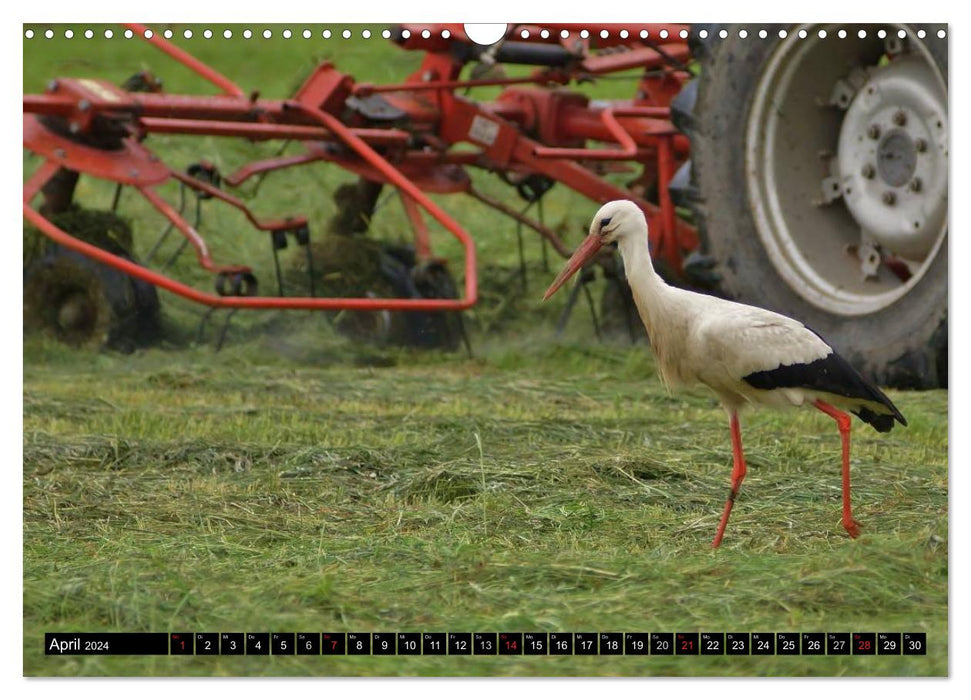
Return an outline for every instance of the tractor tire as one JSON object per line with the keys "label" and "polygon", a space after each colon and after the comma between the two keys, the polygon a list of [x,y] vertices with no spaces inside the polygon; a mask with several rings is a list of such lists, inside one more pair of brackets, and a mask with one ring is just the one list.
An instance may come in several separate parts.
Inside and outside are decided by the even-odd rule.
{"label": "tractor tire", "polygon": [[[30,238],[42,241],[43,253],[32,260],[25,260],[24,279],[24,330],[50,333],[61,342],[76,347],[103,347],[126,353],[158,341],[160,334],[160,307],[156,287],[71,250],[49,242],[37,231]],[[109,213],[72,208],[68,213],[53,216],[54,222],[69,232],[122,258],[135,262],[127,247],[131,243],[130,230],[122,220]]]}
{"label": "tractor tire", "polygon": [[818,333],[865,374],[883,385],[901,388],[947,387],[948,252],[947,247],[948,146],[947,127],[947,41],[937,34],[945,25],[916,27],[866,26],[866,37],[859,37],[860,25],[847,25],[844,38],[836,37],[841,25],[786,27],[789,36],[779,38],[779,26],[706,26],[707,38],[696,38],[701,28],[693,28],[693,51],[701,72],[672,104],[673,119],[691,140],[690,185],[681,192],[681,203],[691,208],[706,253],[716,261],[722,295],[797,318]]}

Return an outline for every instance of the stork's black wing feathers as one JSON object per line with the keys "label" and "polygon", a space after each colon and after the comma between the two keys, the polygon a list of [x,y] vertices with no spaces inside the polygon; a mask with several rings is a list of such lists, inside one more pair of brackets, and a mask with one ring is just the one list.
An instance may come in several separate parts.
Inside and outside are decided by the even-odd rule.
{"label": "stork's black wing feathers", "polygon": [[871,425],[879,432],[887,432],[893,427],[894,418],[906,427],[906,420],[886,395],[877,387],[862,376],[843,358],[834,351],[827,356],[812,362],[778,366],[774,369],[753,372],[742,379],[754,388],[768,390],[780,388],[803,388],[879,404],[886,408],[890,413],[880,413],[866,406],[853,411],[861,420]]}

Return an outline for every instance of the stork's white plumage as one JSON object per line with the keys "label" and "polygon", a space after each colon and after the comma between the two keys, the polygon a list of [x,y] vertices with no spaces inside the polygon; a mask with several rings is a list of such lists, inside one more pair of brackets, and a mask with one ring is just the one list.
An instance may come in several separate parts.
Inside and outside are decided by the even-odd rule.
{"label": "stork's white plumage", "polygon": [[595,215],[588,235],[543,296],[547,299],[605,245],[616,243],[623,258],[625,271],[638,312],[647,330],[661,379],[669,387],[702,383],[714,391],[729,415],[733,450],[733,466],[731,490],[712,546],[719,546],[746,469],[739,426],[739,411],[750,404],[775,407],[812,406],[836,419],[842,439],[843,525],[852,538],[857,536],[860,528],[853,518],[850,505],[849,460],[850,417],[842,411],[850,411],[882,433],[890,430],[895,420],[906,426],[904,417],[882,391],[862,377],[819,336],[796,320],[767,310],[669,286],[655,273],[649,253],[647,224],[643,212],[635,203],[623,200],[606,203]]}

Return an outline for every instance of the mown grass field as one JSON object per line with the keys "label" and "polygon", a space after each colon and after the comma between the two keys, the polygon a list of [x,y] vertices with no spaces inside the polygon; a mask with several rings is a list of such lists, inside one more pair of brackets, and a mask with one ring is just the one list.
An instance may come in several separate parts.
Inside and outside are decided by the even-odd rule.
{"label": "mown grass field", "polygon": [[[727,492],[731,459],[725,414],[702,389],[670,396],[660,387],[648,349],[595,341],[584,308],[579,308],[562,339],[552,335],[563,293],[545,307],[536,300],[547,279],[535,241],[529,241],[530,291],[525,297],[516,286],[514,230],[465,200],[440,199],[476,236],[483,265],[483,303],[466,316],[475,356],[382,349],[352,344],[314,314],[239,314],[223,351],[187,342],[202,311],[163,295],[169,338],[161,347],[128,355],[68,349],[40,336],[24,338],[24,671],[26,675],[610,675],[945,675],[948,670],[947,392],[889,392],[911,425],[882,436],[857,422],[852,453],[854,508],[865,534],[851,541],[840,526],[839,438],[832,421],[817,412],[753,413],[742,424],[750,470],[721,550],[709,547]],[[44,631],[926,631],[927,657],[270,657],[44,657]],[[393,80],[415,68],[417,59],[376,41],[325,45],[293,39],[260,43],[180,42],[244,84],[271,96],[286,94],[313,57],[329,56],[366,80]],[[84,74],[121,81],[155,56],[137,44],[73,39],[26,45],[24,90],[36,91],[54,74]],[[268,214],[292,209],[320,219],[329,215],[329,190],[348,176],[311,168],[268,183],[257,204]],[[173,164],[186,165],[203,152],[227,168],[275,149],[267,145],[152,138],[151,145]],[[229,214],[214,212],[213,253],[269,260],[269,250],[238,233]],[[546,210],[574,242],[590,214],[589,204],[556,188]],[[198,88],[198,80],[158,67],[170,90]],[[401,216],[389,206],[377,235],[400,236]],[[130,209],[141,249],[152,243],[143,210]],[[111,190],[87,183],[80,195],[107,203]],[[177,272],[208,286],[187,259]],[[482,185],[511,198],[506,187],[483,176]]]}
{"label": "mown grass field", "polygon": [[[866,534],[852,542],[839,527],[839,440],[828,419],[811,413],[755,414],[744,425],[751,470],[721,551],[708,548],[726,493],[730,461],[724,413],[702,392],[671,398],[660,389],[645,350],[574,344],[491,352],[481,359],[402,355],[392,368],[250,359],[251,348],[145,353],[134,358],[66,352],[46,344],[28,344],[24,392],[25,670],[31,674],[180,674],[691,675],[700,674],[917,675],[946,673],[947,631],[946,396],[940,392],[893,394],[912,426],[885,437],[857,430],[853,456],[855,508]],[[44,630],[298,630],[337,631],[474,630],[927,631],[928,657],[625,658],[440,658],[155,659],[42,657]]]}

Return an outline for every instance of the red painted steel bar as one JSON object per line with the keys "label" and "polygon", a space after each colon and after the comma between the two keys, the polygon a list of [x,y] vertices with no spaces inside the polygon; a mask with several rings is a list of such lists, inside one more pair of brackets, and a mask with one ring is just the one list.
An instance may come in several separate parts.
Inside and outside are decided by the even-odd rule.
{"label": "red painted steel bar", "polygon": [[[151,133],[160,133],[238,137],[255,139],[322,140],[333,140],[333,133],[320,127],[298,125],[195,119],[186,119],[155,117],[142,117],[139,122]],[[377,145],[398,145],[407,143],[409,137],[408,133],[400,130],[372,128],[362,129],[355,128],[351,130],[369,143]]]}
{"label": "red painted steel bar", "polygon": [[[171,133],[191,133],[204,127],[212,129],[215,135],[229,135],[258,138],[276,135],[280,138],[311,139],[333,137],[312,120],[292,108],[293,100],[251,100],[247,97],[220,95],[208,96],[159,93],[119,93],[127,98],[122,104],[93,92],[83,98],[87,101],[84,112],[129,113],[137,117],[142,124]],[[79,111],[79,96],[67,94],[23,95],[23,112],[68,116]],[[397,129],[367,128],[353,130],[361,136],[378,143],[397,143],[407,140],[407,133]]]}
{"label": "red painted steel bar", "polygon": [[671,137],[662,137],[658,144],[658,176],[659,202],[661,206],[661,214],[664,225],[664,245],[661,252],[676,269],[680,269],[681,261],[681,252],[677,232],[677,217],[675,207],[671,198],[669,184],[675,173]]}
{"label": "red painted steel bar", "polygon": [[477,275],[475,249],[474,243],[468,233],[446,213],[426,196],[420,189],[355,133],[334,116],[315,107],[294,101],[293,106],[319,121],[359,155],[384,175],[390,183],[411,197],[428,212],[463,244],[465,255],[465,303],[471,306],[477,302]]}
{"label": "red painted steel bar", "polygon": [[58,96],[43,94],[40,95],[32,94],[23,96],[23,112],[30,113],[65,116],[71,113],[76,107],[76,100],[65,96]]}
{"label": "red painted steel bar", "polygon": [[226,203],[242,212],[255,228],[262,231],[288,230],[307,223],[306,217],[292,217],[284,220],[266,221],[258,219],[246,205],[239,199],[227,193],[215,186],[178,171],[171,171],[174,177],[195,190],[204,192],[217,199]]}
{"label": "red painted steel bar", "polygon": [[619,117],[642,117],[669,120],[671,112],[669,107],[665,106],[639,105],[635,105],[628,103],[623,103],[612,106],[613,113]]}
{"label": "red painted steel bar", "polygon": [[24,203],[29,203],[37,194],[57,171],[61,167],[57,162],[45,159],[43,163],[34,173],[24,185],[23,192],[23,199]]}
{"label": "red painted steel bar", "polygon": [[[132,96],[139,118],[152,117],[159,117],[167,119],[179,119],[225,120],[251,124],[264,123],[301,124],[294,118],[300,115],[287,113],[283,100],[252,100],[239,96],[215,95],[209,96],[156,93],[139,93]],[[308,120],[303,120],[302,125],[314,125]],[[101,109],[110,109],[110,104],[101,106]]]}
{"label": "red painted steel bar", "polygon": [[245,97],[244,91],[227,77],[205,64],[186,52],[162,38],[158,33],[153,31],[151,37],[145,36],[149,28],[144,25],[135,23],[127,23],[123,25],[130,29],[138,36],[151,43],[165,53],[197,74],[218,87],[226,94],[238,97]]}
{"label": "red painted steel bar", "polygon": [[224,181],[233,187],[237,187],[254,175],[267,173],[286,168],[320,161],[325,158],[322,154],[308,150],[303,153],[260,160],[248,163],[229,175],[224,177]]}
{"label": "red painted steel bar", "polygon": [[[537,143],[525,137],[517,139],[513,154],[513,159],[526,167],[547,175],[568,187],[596,202],[605,203],[614,199],[629,199],[635,202],[647,215],[649,223],[649,233],[652,245],[656,248],[664,243],[660,237],[665,224],[660,207],[632,194],[629,190],[619,187],[601,178],[589,169],[571,159],[545,159],[536,157],[533,152]],[[693,228],[677,219],[674,228],[681,247],[689,250],[697,248],[698,244],[697,234]],[[682,263],[678,260],[673,269],[680,272]]]}
{"label": "red painted steel bar", "polygon": [[405,311],[454,311],[467,309],[475,303],[465,299],[403,299],[279,297],[249,297],[219,296],[202,292],[76,238],[56,226],[24,202],[23,207],[24,218],[58,244],[161,288],[198,303],[219,308],[312,310]]}
{"label": "red painted steel bar", "polygon": [[[557,123],[561,133],[571,136],[604,141],[608,137],[627,146],[621,149],[558,148],[538,147],[536,155],[543,158],[573,158],[583,160],[639,160],[636,148],[632,151],[630,144],[635,143],[655,147],[660,137],[675,136],[678,153],[687,152],[690,143],[683,135],[677,132],[669,120],[670,112],[667,107],[635,106],[623,103],[605,108],[599,112],[588,108],[564,107]],[[617,117],[627,120],[622,123]]]}
{"label": "red painted steel bar", "polygon": [[408,195],[399,190],[399,194],[402,204],[413,230],[416,254],[419,260],[424,261],[429,260],[432,256],[432,251],[428,229],[422,217],[417,203]]}
{"label": "red painted steel bar", "polygon": [[588,160],[628,160],[637,156],[637,145],[631,136],[619,123],[612,108],[606,108],[600,113],[603,123],[613,139],[619,143],[622,148],[602,149],[574,148],[561,148],[537,146],[534,150],[534,155],[540,158],[574,158]]}
{"label": "red painted steel bar", "polygon": [[145,187],[137,188],[144,198],[151,203],[153,207],[174,225],[193,247],[200,265],[205,269],[213,272],[228,271],[226,267],[216,265],[212,260],[207,246],[203,238],[159,195],[153,189]]}

